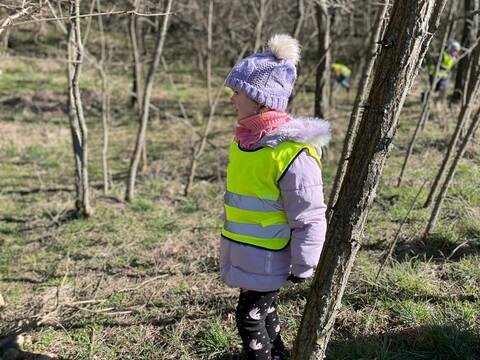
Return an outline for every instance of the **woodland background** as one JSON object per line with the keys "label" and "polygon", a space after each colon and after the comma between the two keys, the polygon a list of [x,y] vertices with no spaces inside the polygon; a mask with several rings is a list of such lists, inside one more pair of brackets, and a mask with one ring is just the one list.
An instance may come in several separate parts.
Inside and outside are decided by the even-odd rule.
{"label": "woodland background", "polygon": [[[347,130],[380,9],[392,10],[392,5],[374,1],[249,0],[87,1],[38,1],[0,1],[0,339],[1,358],[55,358],[82,359],[236,359],[241,349],[233,318],[238,290],[226,288],[219,279],[217,258],[228,144],[232,140],[236,118],[223,82],[232,65],[241,57],[261,49],[272,33],[294,34],[303,46],[299,77],[289,111],[302,116],[320,115],[331,123],[333,133],[323,161],[324,196],[331,194]],[[419,96],[429,90],[427,63],[435,63],[446,39],[456,39],[462,43],[464,59],[476,59],[479,0],[449,0],[424,60],[400,113],[399,126],[368,217],[361,246],[346,288],[327,351],[327,359],[478,359],[480,355],[480,170],[478,134],[468,139],[468,128],[478,119],[478,67],[462,75],[459,64],[453,73],[447,99],[429,98],[428,121],[418,127],[424,108]],[[423,206],[454,135],[458,134],[457,148],[467,139],[434,227],[425,234],[433,208]],[[286,343],[293,345],[312,282],[282,289],[280,309]],[[351,92],[334,91],[329,83],[328,63],[336,60],[352,68]],[[469,102],[452,96],[455,82],[461,94],[471,95]],[[21,351],[6,351],[8,341],[22,342]],[[406,154],[411,154],[399,185],[399,177]],[[358,111],[363,112],[368,104],[362,101]],[[462,119],[468,102],[470,114]],[[90,14],[80,20],[75,14]]]}

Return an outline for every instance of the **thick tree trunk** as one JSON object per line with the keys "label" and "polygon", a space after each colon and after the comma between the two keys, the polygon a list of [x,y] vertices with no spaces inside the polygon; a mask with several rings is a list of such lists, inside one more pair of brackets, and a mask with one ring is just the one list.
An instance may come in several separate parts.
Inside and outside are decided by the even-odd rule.
{"label": "thick tree trunk", "polygon": [[472,122],[453,161],[451,165],[448,173],[440,191],[435,202],[428,224],[425,231],[425,235],[427,235],[431,232],[434,227],[436,223],[444,200],[449,187],[452,181],[457,167],[460,160],[463,156],[469,142],[473,136],[479,125],[480,121],[480,110],[478,110]]}
{"label": "thick tree trunk", "polygon": [[430,113],[430,105],[437,80],[438,72],[439,72],[443,57],[443,50],[447,43],[449,36],[449,30],[450,25],[453,20],[453,8],[454,2],[451,2],[443,36],[438,57],[437,58],[434,73],[431,79],[427,90],[424,95],[422,111],[408,146],[397,182],[397,188],[401,185],[406,168],[418,135],[423,128],[427,121]]}
{"label": "thick tree trunk", "polygon": [[[472,47],[476,40],[479,28],[479,19],[478,15],[468,15],[480,8],[480,0],[464,0],[464,10],[466,16],[462,33],[461,43],[464,48]],[[462,95],[465,90],[466,80],[466,74],[471,55],[468,55],[460,60],[457,65],[457,73],[455,83],[455,89],[452,97],[452,101],[457,102],[461,100]]]}
{"label": "thick tree trunk", "polygon": [[154,81],[154,79],[162,53],[167,31],[168,23],[173,0],[168,0],[165,12],[168,14],[164,16],[163,26],[157,35],[153,61],[150,66],[145,85],[142,102],[140,127],[139,125],[134,151],[131,159],[127,186],[125,199],[130,202],[134,197],[136,179],[138,167],[143,146],[145,139],[149,115],[150,105],[150,99]]}
{"label": "thick tree trunk", "polygon": [[378,52],[378,43],[380,39],[383,21],[387,12],[388,7],[388,3],[384,2],[378,9],[373,31],[370,37],[369,50],[367,54],[368,59],[364,66],[359,86],[348,126],[344,142],[341,156],[331,193],[329,199],[327,218],[329,218],[338,196],[338,193],[346,171],[354,140],[360,118],[360,111],[367,94],[367,89],[372,73],[373,68]]}
{"label": "thick tree trunk", "polygon": [[329,52],[330,42],[330,18],[327,4],[325,0],[319,0],[316,4],[316,13],[318,32],[318,58],[321,60],[317,68],[316,77],[316,81],[314,115],[321,118],[325,117],[329,99],[330,84],[330,56]]}
{"label": "thick tree trunk", "polygon": [[292,358],[296,360],[323,359],[343,293],[356,255],[360,245],[369,207],[374,198],[376,189],[395,134],[399,115],[405,99],[421,64],[432,36],[431,32],[438,26],[438,19],[446,0],[397,0],[394,4],[380,54],[366,108],[363,114],[349,164],[327,232],[326,240],[319,264],[317,268],[297,338],[294,346]]}
{"label": "thick tree trunk", "polygon": [[462,130],[469,118],[474,103],[478,95],[480,84],[480,47],[478,44],[474,50],[470,60],[466,76],[467,80],[467,87],[462,100],[462,106],[458,118],[456,127],[451,139],[446,153],[432,185],[426,201],[424,207],[429,207],[432,203],[441,180],[446,170],[448,163],[460,137]]}
{"label": "thick tree trunk", "polygon": [[68,54],[69,60],[68,64],[69,108],[69,117],[71,128],[76,170],[76,200],[75,204],[78,214],[84,216],[90,216],[92,212],[89,199],[88,169],[88,163],[87,128],[84,116],[79,85],[79,79],[84,55],[80,27],[80,19],[78,16],[80,13],[80,0],[76,0],[70,6],[70,13],[73,18],[69,21],[68,42]]}

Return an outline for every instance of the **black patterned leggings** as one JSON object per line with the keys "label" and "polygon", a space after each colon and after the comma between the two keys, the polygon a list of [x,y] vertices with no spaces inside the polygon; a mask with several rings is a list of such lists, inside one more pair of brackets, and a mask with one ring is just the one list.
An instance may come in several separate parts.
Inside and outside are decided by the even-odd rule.
{"label": "black patterned leggings", "polygon": [[248,359],[265,360],[269,360],[284,351],[284,346],[280,336],[280,325],[277,313],[277,308],[278,290],[267,292],[248,291],[242,290],[239,299],[236,312],[236,319],[237,327],[243,342],[243,346],[248,355]]}

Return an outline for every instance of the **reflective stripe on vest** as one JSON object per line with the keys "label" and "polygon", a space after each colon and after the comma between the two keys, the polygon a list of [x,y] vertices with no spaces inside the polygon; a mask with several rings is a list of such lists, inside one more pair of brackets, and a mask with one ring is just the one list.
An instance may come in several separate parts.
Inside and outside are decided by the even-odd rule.
{"label": "reflective stripe on vest", "polygon": [[279,210],[283,210],[283,205],[281,201],[274,201],[266,199],[261,199],[256,197],[250,196],[246,196],[233,193],[227,190],[224,197],[225,204],[239,209],[263,212],[275,211]]}
{"label": "reflective stripe on vest", "polygon": [[291,164],[301,151],[307,149],[312,156],[320,163],[320,159],[316,151],[308,145],[294,142],[283,142],[275,148],[267,147],[251,151],[245,151],[239,148],[238,143],[234,142],[230,145],[229,162],[227,173],[227,190],[224,197],[225,214],[226,220],[222,229],[222,236],[230,240],[241,243],[271,250],[282,250],[289,244],[291,232],[280,195],[280,190],[278,186],[278,182]]}

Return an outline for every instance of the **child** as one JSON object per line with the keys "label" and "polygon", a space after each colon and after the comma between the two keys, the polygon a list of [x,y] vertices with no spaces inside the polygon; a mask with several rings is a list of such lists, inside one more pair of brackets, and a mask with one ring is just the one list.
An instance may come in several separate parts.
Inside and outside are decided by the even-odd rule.
{"label": "child", "polygon": [[224,84],[235,91],[231,99],[237,115],[236,136],[230,147],[225,200],[225,217],[220,246],[220,267],[222,278],[227,285],[241,289],[236,312],[236,322],[248,359],[285,359],[286,355],[280,334],[280,324],[277,312],[277,301],[279,289],[289,281],[298,283],[311,276],[319,258],[325,237],[326,225],[320,166],[320,146],[327,144],[329,137],[329,126],[325,121],[317,119],[292,118],[285,112],[296,77],[296,66],[300,56],[299,42],[287,35],[275,35],[269,42],[269,52],[252,54],[235,65]]}
{"label": "child", "polygon": [[333,63],[331,67],[332,78],[335,80],[335,92],[338,91],[339,87],[343,87],[348,93],[350,89],[349,80],[350,82],[351,73],[351,69],[346,66],[340,63]]}
{"label": "child", "polygon": [[[434,92],[439,92],[439,99],[446,99],[447,93],[447,89],[452,69],[455,65],[457,60],[458,54],[461,48],[460,44],[456,41],[450,41],[442,53],[442,58],[439,70],[437,76],[436,83],[434,87]],[[436,68],[436,64],[431,64],[429,68],[429,81],[431,85],[433,83]]]}

